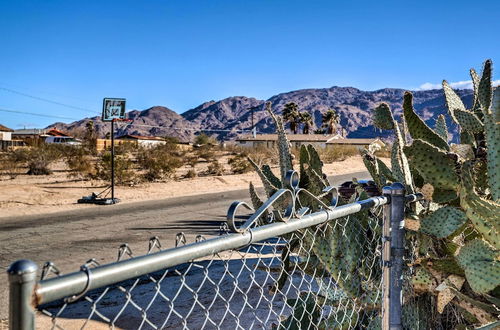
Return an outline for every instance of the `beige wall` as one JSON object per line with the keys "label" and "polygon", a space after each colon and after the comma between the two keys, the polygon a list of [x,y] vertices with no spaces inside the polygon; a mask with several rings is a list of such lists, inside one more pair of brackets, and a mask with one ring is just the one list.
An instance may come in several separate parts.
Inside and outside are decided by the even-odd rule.
{"label": "beige wall", "polygon": [[0,140],[5,141],[10,141],[12,138],[12,133],[10,132],[0,132]]}

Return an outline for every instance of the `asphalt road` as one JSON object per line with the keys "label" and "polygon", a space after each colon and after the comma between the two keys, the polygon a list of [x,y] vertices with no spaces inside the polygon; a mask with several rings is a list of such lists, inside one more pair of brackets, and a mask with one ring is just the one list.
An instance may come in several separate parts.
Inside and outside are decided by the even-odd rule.
{"label": "asphalt road", "polygon": [[[57,213],[5,218],[0,218],[0,266],[2,274],[0,278],[0,319],[6,319],[8,315],[8,282],[5,270],[11,262],[20,259],[30,259],[36,262],[41,269],[45,261],[53,261],[63,274],[78,270],[79,266],[94,257],[99,263],[108,263],[116,260],[119,246],[124,243],[128,244],[134,254],[141,255],[147,251],[149,237],[158,236],[163,248],[173,247],[175,243],[175,235],[180,232],[184,232],[188,243],[193,242],[197,235],[218,235],[220,225],[225,221],[226,211],[233,200],[249,200],[248,191],[244,189],[225,192],[115,205],[83,208]],[[368,172],[358,172],[345,175],[341,175],[330,178],[331,184],[337,185],[354,177],[361,179],[369,178]]]}

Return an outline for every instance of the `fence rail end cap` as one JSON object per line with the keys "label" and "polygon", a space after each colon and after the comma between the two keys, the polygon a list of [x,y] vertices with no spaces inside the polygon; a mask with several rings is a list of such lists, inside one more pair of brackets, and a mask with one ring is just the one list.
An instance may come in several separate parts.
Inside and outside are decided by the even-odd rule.
{"label": "fence rail end cap", "polygon": [[34,262],[30,260],[26,259],[22,259],[16,261],[10,265],[7,271],[9,278],[13,278],[16,282],[20,277],[22,277],[25,275],[31,275],[31,273],[34,277],[36,274],[37,268],[37,264]]}
{"label": "fence rail end cap", "polygon": [[393,185],[383,187],[382,192],[383,195],[404,195],[405,191],[405,187],[402,183],[396,182],[395,182],[391,184]]}

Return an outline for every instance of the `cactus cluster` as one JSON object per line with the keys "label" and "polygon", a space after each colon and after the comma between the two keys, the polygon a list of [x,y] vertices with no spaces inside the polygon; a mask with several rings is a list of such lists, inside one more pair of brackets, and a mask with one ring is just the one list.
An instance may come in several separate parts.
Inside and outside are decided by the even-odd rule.
{"label": "cactus cluster", "polygon": [[[445,80],[442,84],[449,116],[458,127],[461,141],[457,144],[449,144],[445,115],[438,116],[434,128],[429,127],[414,111],[411,92],[405,92],[403,103],[403,115],[399,122],[395,120],[388,105],[384,103],[374,109],[373,124],[380,129],[394,131],[394,144],[392,150],[390,169],[367,150],[362,153],[365,164],[377,184],[381,187],[396,180],[404,183],[408,192],[421,191],[427,200],[416,205],[407,216],[412,225],[407,235],[418,243],[419,247],[414,253],[417,261],[413,282],[415,294],[427,295],[429,299],[438,299],[438,315],[446,311],[446,307],[457,310],[468,325],[480,325],[498,319],[500,312],[500,112],[500,88],[494,89],[491,84],[492,76],[492,63],[487,59],[480,77],[474,70],[470,71],[474,87],[474,98],[472,108],[467,109],[461,99]],[[401,127],[407,127],[409,134],[405,134]],[[448,280],[451,275],[454,281]]]}
{"label": "cactus cluster", "polygon": [[[319,293],[308,292],[308,299],[294,299],[289,301],[295,312],[284,322],[283,326],[303,328],[306,324],[318,322],[322,303],[334,306],[343,306],[347,309],[337,311],[331,318],[321,320],[322,327],[344,329],[360,326],[367,327],[370,322],[372,327],[379,323],[378,312],[380,304],[380,295],[379,286],[381,275],[379,264],[379,257],[375,252],[381,241],[381,229],[375,216],[368,211],[362,211],[345,218],[337,219],[334,224],[313,227],[285,235],[288,245],[283,249],[282,256],[284,270],[277,281],[276,289],[283,289],[289,275],[296,266],[291,261],[290,254],[297,253],[303,261],[299,262],[300,269],[316,279],[320,288]],[[333,197],[328,189],[329,183],[322,169],[323,165],[318,153],[312,145],[302,145],[298,158],[299,176],[298,189],[305,189],[311,194],[303,193],[295,206],[298,209],[306,206],[309,212],[316,212],[325,205],[329,205]],[[293,169],[291,148],[285,132],[282,119],[274,114],[269,103],[265,106],[275,124],[278,140],[280,177],[274,174],[269,166],[258,164],[249,158],[262,182],[268,199],[279,189],[286,188],[286,174]],[[289,205],[288,195],[284,195],[283,199],[273,204],[272,214],[267,213],[260,218],[261,224],[270,221],[280,221],[281,216]],[[340,199],[340,203],[349,203],[369,197],[359,185],[349,201]],[[250,193],[253,206],[256,210],[263,205],[264,199],[260,198],[251,182]],[[335,287],[325,287],[321,279],[325,276],[335,279]],[[318,315],[312,319],[300,319],[292,317],[303,314],[304,310],[310,310],[311,315]],[[384,164],[380,162],[379,166],[383,168]],[[345,304],[350,304],[348,309]]]}

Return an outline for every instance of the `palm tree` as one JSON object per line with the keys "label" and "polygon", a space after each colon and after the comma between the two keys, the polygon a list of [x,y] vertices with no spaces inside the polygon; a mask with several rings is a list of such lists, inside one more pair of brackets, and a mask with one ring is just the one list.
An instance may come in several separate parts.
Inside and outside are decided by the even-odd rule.
{"label": "palm tree", "polygon": [[313,119],[310,113],[308,112],[302,112],[298,115],[300,115],[300,122],[304,125],[303,128],[303,134],[309,134],[310,132],[310,130],[313,125]]}
{"label": "palm tree", "polygon": [[290,130],[295,134],[297,134],[298,125],[300,117],[297,104],[293,102],[292,102],[285,104],[283,111],[283,116],[284,120],[288,122],[290,126]]}
{"label": "palm tree", "polygon": [[339,123],[339,116],[334,109],[330,109],[325,113],[323,114],[322,118],[322,122],[327,128],[327,133],[329,134],[333,134],[337,132],[337,126]]}

